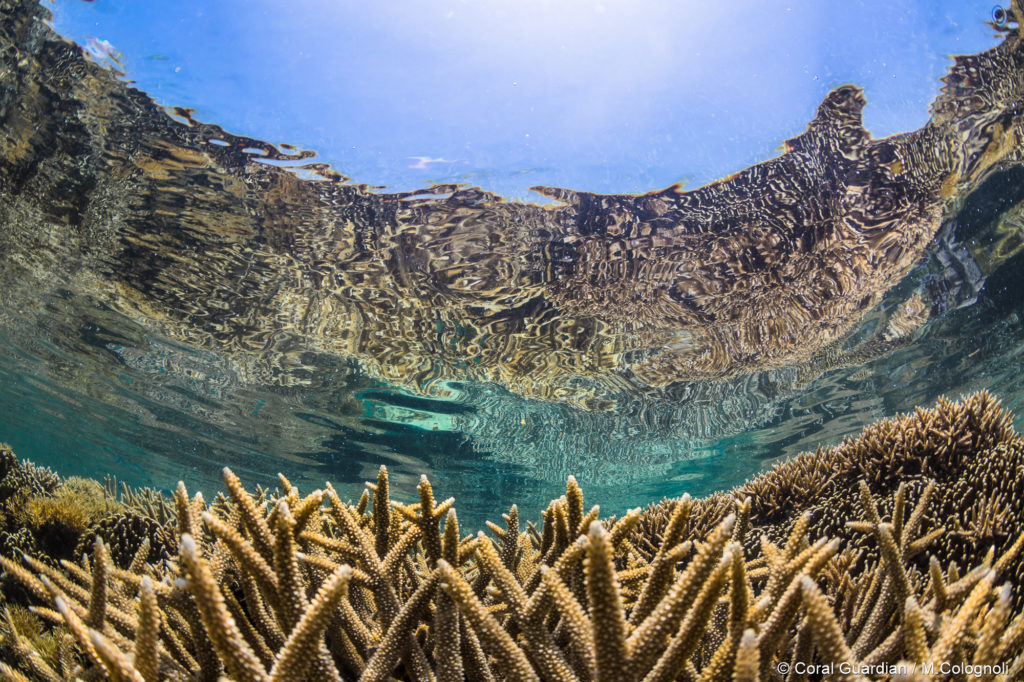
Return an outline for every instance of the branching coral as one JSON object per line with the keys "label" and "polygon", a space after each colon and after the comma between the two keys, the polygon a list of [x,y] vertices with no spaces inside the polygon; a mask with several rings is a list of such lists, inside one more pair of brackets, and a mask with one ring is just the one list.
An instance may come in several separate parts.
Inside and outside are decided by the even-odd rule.
{"label": "branching coral", "polygon": [[108,497],[117,501],[126,509],[140,516],[151,519],[160,525],[166,525],[176,517],[173,507],[169,505],[165,496],[158,491],[151,488],[132,488],[122,481],[119,486],[116,478],[108,475],[104,479],[104,486]]}
{"label": "branching coral", "polygon": [[151,489],[132,489],[123,484],[119,488],[113,479],[108,479],[105,486],[93,480],[75,477],[63,479],[50,470],[19,461],[9,446],[0,443],[0,554],[7,556],[26,554],[54,566],[62,559],[75,559],[91,551],[95,538],[102,538],[116,566],[127,569],[145,543],[149,552],[139,560],[158,562],[177,551],[177,533],[173,509],[162,495]]}
{"label": "branching coral", "polygon": [[[985,391],[956,402],[940,399],[937,407],[878,422],[837,446],[802,455],[778,465],[740,487],[696,501],[689,512],[691,532],[705,533],[733,509],[734,499],[749,498],[751,523],[775,542],[781,543],[802,513],[811,513],[809,531],[812,539],[837,537],[869,558],[877,558],[876,547],[867,537],[848,528],[845,521],[860,514],[859,480],[863,480],[888,514],[908,495],[923,495],[928,480],[936,483],[921,514],[946,527],[929,551],[945,566],[952,560],[963,567],[992,549],[999,554],[1008,550],[1024,527],[1024,476],[1024,444],[1012,430],[1012,415]],[[646,511],[640,527],[645,535],[655,539],[665,532],[677,501],[665,501]],[[755,550],[758,537],[749,536],[746,551]],[[1013,567],[1015,583],[1020,585],[1024,576],[1017,567]],[[927,567],[927,556],[917,555],[921,567]],[[642,541],[638,548],[651,552]]]}
{"label": "branching coral", "polygon": [[96,538],[102,539],[108,546],[113,560],[116,565],[127,568],[140,549],[145,544],[148,550],[142,557],[143,561],[154,562],[168,558],[176,551],[177,545],[176,533],[170,524],[162,525],[149,516],[144,516],[128,509],[121,511],[108,513],[89,527],[81,536],[75,549],[75,556],[79,556],[89,550]]}
{"label": "branching coral", "polygon": [[0,498],[6,498],[16,491],[22,491],[29,494],[42,495],[53,491],[60,483],[59,479],[56,474],[49,469],[35,466],[30,462],[19,461],[10,446],[4,443],[0,443]]}
{"label": "branching coral", "polygon": [[94,523],[119,510],[119,505],[107,496],[102,486],[97,481],[71,476],[49,493],[30,497],[14,516],[31,529],[43,551],[50,556],[65,557],[67,552],[76,546],[76,540]]}
{"label": "branching coral", "polygon": [[[1024,539],[1013,493],[1020,476],[996,483],[990,473],[1014,465],[1023,447],[998,404],[982,395],[876,427],[840,447],[848,453],[872,452],[871,437],[917,444],[914,425],[923,419],[945,431],[948,452],[977,441],[980,449],[950,458],[931,457],[928,471],[943,476],[908,478],[883,495],[876,492],[880,479],[857,476],[845,489],[844,506],[801,513],[783,522],[764,522],[768,504],[757,494],[774,484],[761,481],[725,497],[689,500],[602,520],[596,507],[587,512],[576,480],[545,510],[543,526],[522,531],[515,506],[489,534],[461,537],[452,500],[438,502],[427,479],[420,481],[418,504],[391,502],[386,468],[355,505],[343,502],[331,486],[303,495],[283,476],[278,493],[247,492],[232,471],[224,470],[228,494],[211,506],[179,485],[173,504],[179,534],[173,558],[159,563],[148,562],[148,543],[137,550],[129,571],[117,566],[102,538],[95,536],[88,555],[57,568],[31,557],[0,558],[4,572],[38,600],[35,615],[60,627],[42,650],[38,629],[31,639],[9,623],[4,651],[14,665],[0,670],[13,680],[100,676],[147,682],[158,679],[317,680],[554,680],[565,682],[702,680],[801,680],[809,677],[780,664],[832,667],[834,679],[865,680],[909,667],[964,663],[981,667],[991,680],[1012,680],[1024,675],[1024,612],[1015,611],[1014,580]],[[936,559],[980,517],[937,517],[951,481],[969,506],[982,482],[1007,510],[987,528],[1018,533],[996,549],[966,549],[958,562]],[[788,475],[782,466],[769,476]],[[725,510],[712,524],[710,513]]]}

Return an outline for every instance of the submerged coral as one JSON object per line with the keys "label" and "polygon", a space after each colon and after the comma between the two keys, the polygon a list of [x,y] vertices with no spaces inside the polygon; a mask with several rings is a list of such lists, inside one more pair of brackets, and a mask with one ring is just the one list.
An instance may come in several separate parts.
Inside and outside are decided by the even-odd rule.
{"label": "submerged coral", "polygon": [[[894,500],[883,505],[888,510],[910,495],[922,495],[933,482],[926,508],[927,516],[946,528],[930,551],[944,566],[956,561],[962,568],[988,551],[1005,552],[1024,527],[1024,450],[1012,426],[1012,416],[989,393],[981,392],[954,403],[941,398],[934,409],[917,409],[910,414],[878,422],[840,445],[801,455],[778,466],[730,492],[717,493],[699,501],[693,515],[697,532],[704,532],[731,511],[734,499],[750,498],[752,523],[776,542],[785,537],[804,512],[812,514],[809,530],[812,539],[838,537],[858,548],[868,549],[868,542],[846,526],[846,520],[855,515],[863,496],[857,481],[863,481],[873,495]],[[674,503],[667,500],[645,514],[644,527],[655,536],[666,523]],[[1017,584],[1024,584],[1024,564],[1012,567]]]}
{"label": "submerged coral", "polygon": [[0,498],[7,499],[16,494],[39,495],[44,495],[53,491],[60,483],[59,477],[50,469],[36,466],[29,462],[22,462],[18,460],[10,446],[4,443],[0,443]]}
{"label": "submerged coral", "polygon": [[209,505],[180,484],[174,499],[177,546],[170,560],[153,563],[145,541],[125,569],[115,564],[107,544],[97,536],[88,555],[57,567],[30,557],[0,558],[4,571],[46,606],[33,606],[35,615],[60,627],[44,645],[36,624],[8,625],[3,672],[16,679],[104,676],[119,680],[195,679],[280,680],[634,680],[805,680],[807,666],[834,666],[834,679],[863,680],[915,675],[951,662],[976,666],[986,680],[1015,680],[1024,675],[1024,612],[1018,609],[1024,522],[1019,463],[1024,443],[1010,428],[1010,415],[986,393],[876,425],[843,445],[785,463],[733,492],[699,500],[681,499],[607,519],[587,505],[574,478],[544,512],[542,525],[522,527],[516,506],[488,534],[461,536],[452,498],[440,502],[424,476],[415,505],[392,501],[386,468],[355,504],[343,502],[330,485],[304,496],[282,475],[278,491],[249,493],[229,469],[224,472],[228,494]]}
{"label": "submerged coral", "polygon": [[101,537],[109,548],[117,566],[126,568],[144,541],[149,549],[147,560],[157,562],[176,551],[177,541],[173,526],[173,517],[164,498],[156,491],[145,489],[137,490],[122,486],[120,491],[111,482],[106,486],[96,481],[78,477],[63,479],[51,470],[18,460],[8,445],[0,443],[0,554],[8,556],[24,554],[54,566],[62,559],[72,559],[91,549],[94,538]]}

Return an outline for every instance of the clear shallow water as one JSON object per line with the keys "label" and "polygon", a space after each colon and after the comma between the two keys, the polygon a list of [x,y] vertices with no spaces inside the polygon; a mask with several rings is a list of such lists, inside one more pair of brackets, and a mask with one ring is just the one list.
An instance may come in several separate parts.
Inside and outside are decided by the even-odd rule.
{"label": "clear shallow water", "polygon": [[[207,139],[234,139],[224,133],[176,129],[143,105],[131,104],[145,115],[131,131],[148,136],[105,147],[113,159],[84,191],[67,164],[48,168],[57,182],[90,194],[85,206],[59,194],[29,197],[5,215],[7,256],[0,318],[0,434],[18,453],[71,474],[114,474],[131,483],[170,489],[179,478],[193,488],[218,489],[220,467],[230,465],[248,483],[270,483],[279,469],[304,488],[330,480],[353,496],[386,463],[396,492],[409,495],[424,472],[443,495],[455,495],[469,524],[496,517],[513,500],[532,514],[561,491],[570,472],[581,481],[590,501],[613,513],[669,495],[700,494],[738,484],[774,459],[835,441],[886,415],[931,403],[938,395],[988,388],[1020,414],[1023,393],[1018,371],[1022,346],[1019,248],[1024,181],[1019,167],[997,171],[947,214],[952,221],[870,305],[832,323],[841,330],[837,344],[765,369],[652,385],[614,364],[612,372],[575,377],[559,363],[578,362],[558,325],[531,356],[537,369],[516,374],[500,356],[487,382],[465,362],[473,338],[464,319],[414,322],[411,332],[398,333],[385,314],[365,347],[353,356],[338,352],[322,329],[335,318],[322,312],[294,313],[314,284],[289,288],[288,279],[331,267],[300,258],[334,242],[323,236],[322,208],[299,191],[282,197],[287,212],[252,204],[250,200],[292,186],[248,164],[238,150],[212,160],[185,155],[197,131]],[[906,301],[922,291],[934,314],[880,353],[853,353],[884,328]],[[246,232],[246,210],[274,226],[253,236],[256,245],[281,240],[277,254],[296,255],[277,275],[251,244],[238,253],[216,246]],[[413,261],[419,252],[389,232],[376,255]],[[122,168],[121,153],[144,171],[140,180],[106,182],[107,167]],[[81,87],[73,100],[115,106],[123,100]],[[422,271],[389,259],[378,270],[399,280]],[[89,144],[89,137],[66,121],[54,139]],[[598,319],[580,298],[566,298],[579,320]],[[519,254],[500,239],[473,254]],[[518,204],[500,204],[513,216],[551,217]],[[446,358],[425,376],[409,358]],[[172,247],[180,257],[180,271],[154,256]],[[422,210],[426,216],[448,214],[429,195]],[[355,290],[381,297],[402,282]],[[544,319],[538,311],[518,309],[513,321]],[[180,228],[186,236],[168,246],[156,241]],[[454,207],[474,216],[479,204],[468,198]],[[56,146],[36,157],[61,159],[68,149]],[[348,194],[327,194],[344,215]],[[262,267],[278,279],[248,277]],[[113,80],[100,78],[94,82],[115,92]],[[342,274],[366,272],[358,262]],[[43,69],[44,78],[67,76]]]}

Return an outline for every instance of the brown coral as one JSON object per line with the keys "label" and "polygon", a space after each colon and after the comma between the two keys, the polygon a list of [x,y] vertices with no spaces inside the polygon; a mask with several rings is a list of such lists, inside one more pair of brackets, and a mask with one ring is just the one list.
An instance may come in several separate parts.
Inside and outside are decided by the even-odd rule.
{"label": "brown coral", "polygon": [[106,495],[103,486],[96,481],[77,477],[69,477],[51,492],[30,497],[19,510],[14,513],[16,518],[31,530],[41,551],[49,557],[70,558],[78,540],[88,527],[107,515],[118,511],[118,505]]}
{"label": "brown coral", "polygon": [[101,538],[109,548],[114,565],[127,569],[145,542],[148,548],[143,559],[147,562],[154,563],[170,557],[177,549],[177,536],[172,524],[161,524],[150,517],[127,509],[108,514],[90,526],[81,536],[76,546],[74,556],[80,556],[91,548],[96,538]]}
{"label": "brown coral", "polygon": [[[793,489],[792,478],[809,476],[806,458],[788,472],[786,464],[727,496],[680,501],[606,520],[586,509],[576,480],[545,511],[543,528],[521,531],[515,506],[491,535],[461,537],[451,500],[438,503],[426,478],[419,484],[420,502],[411,506],[390,502],[386,469],[356,505],[345,504],[330,487],[304,496],[282,476],[280,492],[249,494],[229,470],[224,473],[230,496],[209,507],[179,486],[176,502],[181,542],[175,560],[154,566],[137,553],[130,572],[118,568],[99,539],[82,563],[63,562],[62,571],[35,560],[0,559],[10,577],[53,607],[35,608],[38,614],[67,628],[78,649],[72,664],[119,679],[215,679],[226,672],[235,679],[488,680],[781,680],[780,662],[851,667],[843,679],[859,680],[904,661],[930,665],[953,661],[998,667],[988,679],[1010,681],[1024,672],[1024,614],[1014,609],[1022,537],[1015,475],[997,483],[990,477],[1014,467],[1024,447],[1008,426],[1008,415],[986,394],[878,425],[825,454],[826,461],[854,463],[834,472],[848,481],[821,498],[838,506],[780,519],[766,496]],[[921,446],[923,422],[944,432],[942,453],[930,452],[918,464],[936,480],[882,467],[883,476],[864,479],[860,466],[892,442]],[[49,678],[21,640],[11,651],[22,675]],[[968,514],[984,490],[1004,510],[992,521]],[[952,501],[950,486],[962,500],[949,517],[934,515]],[[908,456],[890,447],[892,463]],[[960,552],[954,564],[935,557]]]}
{"label": "brown coral", "polygon": [[[1006,551],[1024,526],[1024,479],[1019,473],[1024,462],[1024,444],[1012,429],[1013,416],[988,392],[980,392],[953,403],[941,397],[936,407],[881,421],[837,446],[803,454],[776,466],[736,489],[712,495],[692,504],[690,529],[702,534],[731,511],[735,499],[750,499],[750,522],[760,530],[748,539],[747,550],[754,549],[761,533],[780,543],[802,513],[811,513],[810,537],[836,537],[874,558],[874,544],[846,526],[846,522],[859,514],[861,494],[856,483],[863,479],[873,495],[882,498],[882,512],[891,513],[909,496],[920,497],[930,480],[936,484],[922,513],[937,526],[947,526],[930,550],[946,566],[953,560],[963,567],[992,549],[998,553]],[[646,537],[656,539],[665,531],[677,502],[669,500],[652,507],[644,516],[641,528]],[[1020,585],[1024,575],[1014,567],[1013,579]]]}

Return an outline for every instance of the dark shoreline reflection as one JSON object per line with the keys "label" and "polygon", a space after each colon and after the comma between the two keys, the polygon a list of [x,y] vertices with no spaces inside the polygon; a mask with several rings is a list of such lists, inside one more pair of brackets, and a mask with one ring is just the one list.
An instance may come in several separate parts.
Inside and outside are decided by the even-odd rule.
{"label": "dark shoreline reflection", "polygon": [[[924,129],[873,141],[861,125],[862,93],[848,85],[829,94],[805,133],[786,142],[786,154],[689,193],[674,187],[642,195],[598,195],[557,188],[538,188],[561,203],[553,208],[507,201],[476,188],[448,185],[392,194],[353,184],[323,164],[304,164],[301,174],[263,161],[301,163],[306,157],[193,120],[184,110],[173,117],[52,33],[38,4],[7,1],[0,36],[0,112],[4,133],[0,153],[0,313],[13,358],[24,349],[47,362],[35,372],[11,361],[5,377],[48,376],[40,394],[71,391],[132,414],[138,423],[202,443],[192,459],[199,477],[210,476],[221,460],[251,460],[250,474],[267,473],[274,456],[367,479],[376,464],[443,471],[487,454],[514,486],[544,486],[571,473],[607,483],[647,479],[696,454],[728,450],[717,442],[787,418],[823,373],[914,355],[923,326],[939,313],[938,328],[965,303],[964,273],[928,263],[910,275],[973,190],[1024,160],[1024,48],[1012,21],[1001,44],[983,54],[958,58]],[[1010,245],[996,237],[987,253],[970,257],[994,273]],[[478,462],[457,475],[467,490],[488,470]],[[175,457],[173,439],[141,450]],[[873,411],[906,408],[875,398]],[[62,418],[72,430],[76,406],[70,403]],[[467,409],[428,409],[441,399]],[[125,386],[144,375],[152,384]]]}

